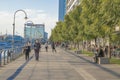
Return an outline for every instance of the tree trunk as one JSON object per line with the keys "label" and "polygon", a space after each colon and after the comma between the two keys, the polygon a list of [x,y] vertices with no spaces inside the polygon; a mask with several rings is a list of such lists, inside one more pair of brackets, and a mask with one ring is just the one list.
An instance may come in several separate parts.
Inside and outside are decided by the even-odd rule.
{"label": "tree trunk", "polygon": [[97,38],[95,38],[95,45],[97,45]]}
{"label": "tree trunk", "polygon": [[79,51],[79,42],[77,42],[77,48]]}
{"label": "tree trunk", "polygon": [[109,38],[109,42],[108,53],[108,58],[111,58],[111,48],[110,37]]}
{"label": "tree trunk", "polygon": [[72,41],[70,41],[70,48],[72,48]]}
{"label": "tree trunk", "polygon": [[84,39],[82,42],[82,54],[84,50]]}
{"label": "tree trunk", "polygon": [[74,49],[76,45],[74,41]]}

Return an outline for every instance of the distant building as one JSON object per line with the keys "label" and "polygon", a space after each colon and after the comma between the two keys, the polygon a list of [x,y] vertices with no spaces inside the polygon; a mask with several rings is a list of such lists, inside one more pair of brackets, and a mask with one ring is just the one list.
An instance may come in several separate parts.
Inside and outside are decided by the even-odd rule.
{"label": "distant building", "polygon": [[48,33],[46,31],[44,37],[47,42],[48,39]]}
{"label": "distant building", "polygon": [[76,6],[80,4],[81,0],[67,0],[66,3],[66,14],[73,10]]}
{"label": "distant building", "polygon": [[41,40],[42,43],[45,43],[48,37],[48,33],[45,32],[45,25],[43,24],[35,24],[27,23],[26,25],[25,23],[24,32],[24,38],[27,40],[33,40],[37,39]]}
{"label": "distant building", "polygon": [[59,0],[59,19],[57,20],[62,21],[64,21],[64,17],[66,12],[66,0]]}
{"label": "distant building", "polygon": [[29,23],[25,25],[24,30],[24,38],[33,39],[37,39],[44,38],[45,26],[44,24],[34,24],[34,25],[30,23]]}

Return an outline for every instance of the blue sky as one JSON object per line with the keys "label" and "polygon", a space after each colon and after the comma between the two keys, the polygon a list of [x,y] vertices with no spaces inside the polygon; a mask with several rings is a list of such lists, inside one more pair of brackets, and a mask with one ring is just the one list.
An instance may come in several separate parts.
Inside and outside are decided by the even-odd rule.
{"label": "blue sky", "polygon": [[[36,23],[45,23],[46,27],[46,30],[49,34],[49,36],[51,32],[50,32],[51,30],[55,25],[58,19],[58,0],[0,0],[0,23],[1,21],[0,26],[0,28],[3,27],[4,27],[1,31],[1,28],[0,31],[3,35],[6,31],[10,34],[12,34],[11,31],[12,33],[12,28],[11,30],[12,26],[11,25],[13,20],[12,20],[14,12],[17,10],[22,9],[26,11],[28,15],[29,19]],[[17,26],[16,30],[19,34],[20,32],[20,35],[23,35],[23,27],[21,27],[23,24],[24,23],[22,19],[24,16],[24,14],[22,13],[20,14],[19,12],[17,15],[16,25],[17,23],[16,28]]]}
{"label": "blue sky", "polygon": [[52,14],[53,14],[57,15],[58,5],[58,0],[0,0],[0,10],[15,11],[13,10],[24,9],[37,9],[44,10],[49,13]]}

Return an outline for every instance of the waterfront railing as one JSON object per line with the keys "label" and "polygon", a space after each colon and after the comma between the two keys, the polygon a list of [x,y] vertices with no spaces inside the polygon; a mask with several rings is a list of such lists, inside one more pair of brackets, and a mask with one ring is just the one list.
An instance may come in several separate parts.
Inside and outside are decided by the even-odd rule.
{"label": "waterfront railing", "polygon": [[9,48],[11,49],[4,49],[0,50],[0,66],[6,65],[7,64],[12,61],[16,59],[23,54],[23,47],[17,47],[13,49]]}

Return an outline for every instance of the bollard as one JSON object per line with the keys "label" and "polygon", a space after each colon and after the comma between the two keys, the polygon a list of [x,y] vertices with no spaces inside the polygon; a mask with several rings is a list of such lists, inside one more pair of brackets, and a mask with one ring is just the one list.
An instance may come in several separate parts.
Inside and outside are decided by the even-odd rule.
{"label": "bollard", "polygon": [[0,50],[0,66],[6,65],[8,63],[14,60],[20,56],[21,54],[22,56],[22,51],[23,47],[19,47],[12,49],[13,48],[9,49],[6,49]]}
{"label": "bollard", "polygon": [[15,55],[14,57],[15,50],[13,48],[12,53],[12,60],[14,60],[14,59]]}
{"label": "bollard", "polygon": [[4,56],[4,66],[5,64],[5,50],[3,54]]}
{"label": "bollard", "polygon": [[10,50],[10,63],[12,60],[12,50]]}
{"label": "bollard", "polygon": [[8,49],[7,51],[7,62],[8,64],[10,60],[9,59],[10,55],[10,51]]}
{"label": "bollard", "polygon": [[0,66],[2,66],[2,51],[0,51]]}

